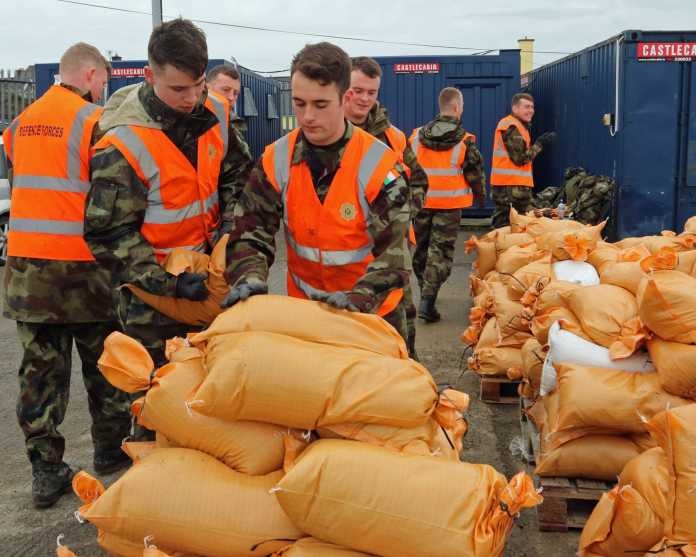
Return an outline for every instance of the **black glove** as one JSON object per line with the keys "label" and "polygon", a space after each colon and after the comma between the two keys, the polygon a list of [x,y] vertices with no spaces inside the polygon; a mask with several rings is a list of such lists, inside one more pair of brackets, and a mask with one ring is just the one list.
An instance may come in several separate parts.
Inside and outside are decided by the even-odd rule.
{"label": "black glove", "polygon": [[336,292],[324,294],[315,294],[310,297],[314,300],[320,301],[338,309],[343,309],[354,312],[358,312],[360,310],[350,300],[348,292],[340,291],[336,291]]}
{"label": "black glove", "polygon": [[176,298],[183,298],[194,301],[202,301],[207,300],[209,293],[204,281],[208,278],[206,274],[183,272],[177,276],[175,294]]}
{"label": "black glove", "polygon": [[536,141],[538,143],[543,147],[547,147],[555,142],[557,138],[556,132],[545,132],[538,137]]}
{"label": "black glove", "polygon": [[266,283],[259,279],[251,278],[233,287],[221,304],[221,308],[228,308],[236,304],[237,302],[245,300],[251,296],[268,293],[268,287]]}

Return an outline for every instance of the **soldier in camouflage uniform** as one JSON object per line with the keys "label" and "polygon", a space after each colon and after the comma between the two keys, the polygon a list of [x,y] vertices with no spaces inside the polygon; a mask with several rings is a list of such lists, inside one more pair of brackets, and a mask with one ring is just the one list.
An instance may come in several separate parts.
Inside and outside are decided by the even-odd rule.
{"label": "soldier in camouflage uniform", "polygon": [[[303,165],[311,175],[313,189],[322,205],[334,190],[333,184],[348,145],[355,134],[364,134],[344,119],[343,97],[350,84],[351,61],[344,51],[328,42],[307,46],[294,57],[291,73],[293,101],[300,129],[290,162],[291,169],[302,170],[298,165]],[[313,297],[338,308],[369,313],[376,312],[391,292],[403,288],[407,280],[403,242],[409,222],[409,189],[405,181],[395,169],[388,173],[380,190],[368,206],[368,214],[360,215],[367,223],[367,234],[371,240],[371,260],[366,265],[364,273],[350,290],[335,291],[327,286],[323,292],[317,290]],[[267,276],[275,255],[275,240],[285,208],[283,195],[272,185],[264,167],[262,158],[252,172],[238,204],[224,215],[224,220],[233,224],[228,249],[228,265],[226,277],[232,289],[224,305],[229,306],[252,295],[267,292]],[[408,335],[403,305],[399,305],[384,318],[406,339]],[[355,219],[353,212],[342,215],[348,221]],[[300,186],[291,181],[288,191]],[[290,222],[298,215],[289,215]]]}
{"label": "soldier in camouflage uniform", "polygon": [[227,99],[233,112],[232,117],[232,123],[239,132],[243,134],[247,132],[247,125],[245,120],[239,116],[236,110],[236,106],[237,100],[241,91],[241,77],[239,72],[234,66],[227,64],[221,64],[211,69],[208,73],[206,79],[208,89],[211,90]]}
{"label": "soldier in camouflage uniform", "polygon": [[[120,150],[114,146],[100,149],[99,144],[91,162],[92,184],[86,208],[85,237],[96,259],[111,273],[114,283],[118,317],[126,333],[140,341],[148,350],[158,366],[165,362],[164,345],[167,338],[183,335],[192,328],[173,320],[156,311],[120,285],[130,283],[154,294],[200,300],[208,296],[203,283],[205,275],[185,273],[176,277],[166,272],[157,261],[152,244],[140,233],[148,206],[148,188]],[[207,63],[207,49],[203,33],[188,20],[173,20],[155,29],[150,40],[149,58],[161,71],[154,78],[112,97],[99,124],[103,133],[127,125],[162,130],[168,141],[172,142],[195,169],[197,165],[199,138],[219,123],[218,117],[205,106],[206,97],[204,69]],[[248,147],[232,124],[228,121],[229,145],[222,161],[218,183],[218,199],[221,213],[232,209],[240,194],[253,163]],[[210,250],[217,237],[210,237],[204,249]],[[189,52],[176,43],[188,45]]]}
{"label": "soldier in camouflage uniform", "polygon": [[[386,110],[377,100],[382,73],[379,64],[371,58],[365,57],[352,58],[351,86],[345,95],[345,109],[346,117],[351,123],[376,137],[400,155],[407,171],[402,175],[409,183],[411,223],[422,207],[427,189],[427,176],[418,162],[404,134],[391,124]],[[417,313],[413,298],[410,276],[404,289],[403,303],[407,322],[409,352],[413,358],[417,358],[415,343],[416,337],[416,319]],[[408,272],[412,271],[411,253],[406,239],[404,248]],[[403,144],[403,151],[399,146]]]}
{"label": "soldier in camouflage uniform", "polygon": [[[89,140],[79,154],[72,151],[69,143],[55,142],[56,136],[24,133],[25,129],[58,129],[68,117],[60,114],[81,106],[79,114],[91,113],[97,108],[90,102],[99,100],[110,66],[96,48],[81,42],[66,51],[60,62],[61,85],[56,85],[20,115],[4,134],[4,143],[10,163],[14,163],[12,174],[13,189],[7,262],[4,275],[4,316],[17,321],[17,329],[24,352],[19,371],[19,393],[17,413],[33,472],[32,492],[34,504],[37,508],[50,507],[69,489],[73,472],[63,460],[65,440],[58,430],[65,416],[70,391],[73,341],[79,354],[92,422],[91,433],[94,446],[94,468],[99,473],[111,473],[128,465],[129,459],[120,449],[122,440],[128,436],[131,421],[129,400],[126,394],[110,385],[97,368],[105,338],[118,327],[110,304],[110,274],[91,258],[79,231],[67,236],[66,222],[81,225],[85,205],[72,209],[83,183],[78,176],[63,178],[51,173],[51,164],[71,159],[86,174]],[[29,237],[28,222],[42,222],[44,236]],[[87,140],[95,131],[86,126],[82,133]],[[43,257],[31,250],[43,251],[44,244],[49,252]],[[80,129],[79,118],[75,118],[73,129]],[[75,249],[85,255],[66,255]],[[35,191],[45,204],[36,203]],[[37,173],[37,157],[41,159],[41,168]],[[61,184],[59,189],[51,188],[54,183]]]}
{"label": "soldier in camouflage uniform", "polygon": [[[413,267],[418,280],[421,292],[421,301],[417,316],[428,322],[440,321],[440,315],[435,305],[439,290],[451,273],[454,255],[454,250],[459,228],[462,207],[472,204],[470,199],[462,203],[454,203],[454,208],[423,208],[417,215],[415,220],[416,248],[413,260]],[[462,127],[463,99],[460,92],[453,88],[444,88],[440,95],[440,113],[430,122],[418,130],[417,135],[419,144],[429,151],[452,151],[463,141],[467,147],[461,169],[461,173],[479,207],[485,204],[485,175],[483,158],[475,142],[475,138]],[[415,131],[411,143],[415,143]],[[422,160],[420,151],[417,156]]]}
{"label": "soldier in camouflage uniform", "polygon": [[[532,161],[541,153],[542,149],[552,144],[556,138],[555,132],[547,132],[538,137],[535,143],[530,146],[529,131],[534,113],[534,101],[531,95],[519,92],[512,97],[512,114],[501,120],[496,129],[496,136],[493,157],[493,167],[491,176],[492,196],[495,206],[493,217],[493,228],[508,226],[510,207],[514,207],[519,213],[526,214],[531,204],[534,185],[532,175]],[[497,144],[500,133],[504,149]],[[520,174],[519,182],[515,183],[514,173]]]}

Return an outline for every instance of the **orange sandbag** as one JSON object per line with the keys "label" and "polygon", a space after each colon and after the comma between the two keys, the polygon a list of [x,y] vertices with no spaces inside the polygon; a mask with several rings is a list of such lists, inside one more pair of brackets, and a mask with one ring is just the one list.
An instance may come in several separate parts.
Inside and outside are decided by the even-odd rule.
{"label": "orange sandbag", "polygon": [[662,540],[642,557],[696,557],[696,543],[689,543],[678,541]]}
{"label": "orange sandbag", "polygon": [[[102,356],[99,361],[100,369],[112,384],[125,387],[128,392],[147,391],[146,395],[134,403],[132,408],[139,424],[166,437],[171,445],[200,450],[217,458],[233,469],[246,474],[261,475],[277,470],[282,466],[284,452],[283,437],[290,432],[286,428],[266,423],[241,421],[231,423],[187,410],[186,400],[200,386],[207,374],[202,361],[203,354],[196,348],[188,347],[182,338],[167,342],[167,356],[171,361],[152,374],[154,367],[151,359],[144,347],[126,335],[115,332],[106,339]],[[118,361],[121,354],[128,355],[128,369],[118,368],[110,363]]]}
{"label": "orange sandbag", "polygon": [[498,234],[495,240],[496,250],[496,254],[499,255],[511,247],[530,243],[535,241],[528,233],[520,232],[522,233]]}
{"label": "orange sandbag", "polygon": [[495,267],[496,271],[504,275],[510,275],[514,273],[523,266],[543,256],[545,252],[540,252],[534,242],[515,246],[498,255]]}
{"label": "orange sandbag", "polygon": [[686,398],[696,399],[696,346],[662,340],[658,336],[648,342],[648,350],[652,361],[657,371],[662,388],[669,393]]}
{"label": "orange sandbag", "polygon": [[536,506],[542,499],[535,491],[531,478],[521,472],[509,482],[489,465],[457,463],[431,457],[403,455],[361,443],[336,440],[320,440],[309,447],[279,483],[276,495],[282,507],[297,526],[314,537],[342,546],[386,557],[419,557],[435,553],[452,557],[499,557],[502,553],[516,513],[523,508]]}
{"label": "orange sandbag", "polygon": [[645,421],[667,408],[672,408],[689,404],[689,400],[668,394],[660,387],[657,372],[637,373],[601,368],[593,368],[570,364],[557,364],[556,368],[558,373],[559,410],[556,431],[584,429],[589,432],[642,433],[647,431]]}
{"label": "orange sandbag", "polygon": [[607,284],[602,284],[575,289],[570,292],[561,294],[568,307],[576,316],[585,332],[593,342],[609,349],[613,359],[627,357],[634,353],[645,341],[649,335],[638,318],[638,306],[635,298],[630,292],[623,288]]}
{"label": "orange sandbag", "polygon": [[554,261],[561,261],[571,259],[577,261],[586,261],[590,253],[601,239],[601,233],[607,221],[605,221],[597,225],[578,228],[560,228],[549,231],[535,238],[539,249],[550,251]]}
{"label": "orange sandbag", "polygon": [[647,450],[636,458],[627,463],[619,477],[619,486],[632,486],[641,494],[661,522],[665,520],[669,511],[668,504],[670,485],[672,481],[669,462],[663,449],[658,446]]}
{"label": "orange sandbag", "polygon": [[[306,430],[341,423],[368,423],[410,428],[426,423],[438,400],[437,388],[428,370],[414,360],[397,358],[339,344],[311,342],[294,337],[264,332],[231,333],[214,335],[209,330],[200,334],[206,337],[205,366],[208,375],[191,399],[190,407],[203,414],[231,421],[241,420],[260,421]],[[201,337],[195,334],[190,341],[198,343]]]}
{"label": "orange sandbag", "polygon": [[547,234],[568,231],[580,230],[587,227],[583,224],[573,220],[561,219],[553,219],[546,217],[540,217],[538,218],[534,218],[527,223],[526,232],[528,233],[536,239],[538,239]]}
{"label": "orange sandbag", "polygon": [[192,325],[203,326],[210,324],[222,311],[220,304],[229,293],[229,286],[224,276],[224,272],[226,268],[226,249],[229,236],[225,234],[217,243],[210,256],[205,254],[183,249],[174,249],[163,262],[163,266],[167,272],[176,276],[184,272],[202,273],[207,274],[206,284],[209,294],[208,298],[204,301],[193,301],[182,298],[155,295],[133,285],[128,284],[124,285],[146,303],[161,313],[179,322]]}
{"label": "orange sandbag", "polygon": [[552,276],[551,257],[549,254],[520,268],[506,281],[509,298],[513,300],[521,300],[524,295],[529,289],[533,287],[541,280],[545,282],[549,282]]}
{"label": "orange sandbag", "polygon": [[494,296],[493,310],[495,315],[498,333],[497,347],[521,347],[523,343],[531,337],[530,326],[530,321],[532,317],[532,313],[528,310],[519,302],[512,300],[507,297],[507,290],[501,285],[496,285],[494,292]]}
{"label": "orange sandbag", "polygon": [[696,498],[694,494],[696,483],[696,403],[676,408],[672,408],[654,417],[648,425],[650,431],[665,452],[672,478],[669,485],[668,504],[668,511],[665,523],[665,536],[670,539],[687,541],[696,540]]}
{"label": "orange sandbag", "polygon": [[272,557],[372,557],[365,553],[345,548],[318,540],[313,538],[303,538],[271,556]]}
{"label": "orange sandbag", "polygon": [[519,348],[507,347],[497,347],[498,335],[497,320],[493,317],[487,321],[481,332],[478,342],[472,356],[468,360],[468,367],[479,375],[506,376],[508,368],[522,368],[521,350]]}
{"label": "orange sandbag", "polygon": [[687,220],[684,225],[684,232],[689,233],[696,233],[696,216],[693,216],[688,219]]}
{"label": "orange sandbag", "polygon": [[578,557],[613,557],[641,551],[645,551],[661,539],[663,524],[640,493],[628,484],[623,487],[617,486],[609,492],[604,493],[587,521],[580,538]]}
{"label": "orange sandbag", "polygon": [[310,342],[337,346],[358,348],[397,358],[408,359],[408,351],[403,339],[396,330],[383,319],[376,315],[335,309],[323,303],[286,296],[270,295],[256,295],[243,302],[239,302],[219,316],[206,331],[196,334],[190,339],[193,344],[204,344],[211,338],[222,334],[255,331],[260,331],[289,336]]}
{"label": "orange sandbag", "polygon": [[637,296],[640,317],[643,323],[652,331],[665,340],[690,344],[696,344],[696,278],[677,271],[656,271],[645,278],[640,285]]}
{"label": "orange sandbag", "polygon": [[521,396],[531,400],[536,399],[539,394],[543,364],[548,351],[548,346],[542,346],[537,339],[533,338],[526,341],[521,350],[522,364],[522,380],[519,388]]}
{"label": "orange sandbag", "polygon": [[590,340],[572,311],[564,307],[552,307],[536,314],[531,323],[531,331],[534,336],[541,344],[546,345],[548,342],[549,331],[554,322],[560,321],[564,330],[568,331],[587,340]]}
{"label": "orange sandbag", "polygon": [[[156,546],[150,545],[144,548],[144,539],[137,542],[127,540],[98,529],[97,537],[97,541],[100,547],[111,557],[196,557],[194,554],[171,550]],[[150,540],[151,536],[146,539]]]}
{"label": "orange sandbag", "polygon": [[581,287],[579,285],[568,281],[550,280],[539,292],[535,307],[535,312],[542,312],[554,307],[565,307],[566,305],[562,295]]}
{"label": "orange sandbag", "polygon": [[627,238],[620,241],[615,244],[619,249],[629,249],[641,244],[643,244],[653,255],[658,253],[662,248],[670,248],[679,251],[685,251],[689,249],[694,249],[690,245],[690,241],[685,239],[671,236],[647,236],[635,238]]}
{"label": "orange sandbag", "polygon": [[446,389],[440,394],[440,398],[432,417],[427,422],[414,428],[398,428],[389,426],[370,424],[338,424],[319,429],[318,434],[323,438],[345,438],[364,442],[405,453],[438,456],[459,460],[459,454],[463,447],[463,437],[467,432],[468,424],[463,414],[469,409],[469,395],[453,389]]}
{"label": "orange sandbag", "polygon": [[632,261],[630,262],[620,262],[608,263],[604,265],[600,274],[600,280],[602,284],[607,284],[612,285],[626,289],[635,296],[642,280],[646,275],[641,265],[641,261]]}
{"label": "orange sandbag", "polygon": [[473,267],[480,277],[485,277],[487,273],[494,269],[497,257],[495,239],[487,239],[483,238],[479,239],[472,235],[465,244],[465,252],[468,253],[475,249],[477,253],[477,258],[474,262]]}
{"label": "orange sandbag", "polygon": [[225,557],[252,556],[272,553],[287,545],[287,540],[299,539],[303,535],[288,519],[270,491],[283,475],[280,471],[264,476],[247,476],[234,471],[212,457],[201,452],[189,449],[154,449],[150,454],[135,462],[132,468],[106,490],[85,472],[78,473],[73,480],[73,488],[84,503],[79,512],[82,517],[100,529],[130,541],[142,543],[143,539],[150,536],[160,544],[178,551]]}
{"label": "orange sandbag", "polygon": [[527,226],[531,221],[535,220],[535,217],[530,215],[521,214],[512,207],[511,207],[509,216],[510,224],[510,231],[514,233],[526,232]]}

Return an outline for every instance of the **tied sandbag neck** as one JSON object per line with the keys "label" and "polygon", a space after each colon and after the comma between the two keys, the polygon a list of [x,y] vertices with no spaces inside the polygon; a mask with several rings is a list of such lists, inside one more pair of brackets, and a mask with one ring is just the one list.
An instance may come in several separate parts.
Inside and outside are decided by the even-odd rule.
{"label": "tied sandbag neck", "polygon": [[259,542],[255,544],[250,547],[250,551],[253,552],[257,550],[261,546],[268,543],[277,542],[297,542],[299,538],[292,539],[288,538],[273,538],[275,539],[270,539]]}
{"label": "tied sandbag neck", "polygon": [[688,546],[690,543],[670,543],[665,541],[660,548],[653,550],[625,550],[624,553],[629,554],[653,554],[657,555],[666,551],[672,549],[678,550]]}

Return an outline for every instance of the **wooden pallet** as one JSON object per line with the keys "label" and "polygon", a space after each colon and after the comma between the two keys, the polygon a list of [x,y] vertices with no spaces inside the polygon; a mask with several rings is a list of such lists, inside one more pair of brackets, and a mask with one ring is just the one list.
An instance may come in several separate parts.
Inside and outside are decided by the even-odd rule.
{"label": "wooden pallet", "polygon": [[510,404],[518,404],[519,400],[518,387],[521,381],[515,381],[502,377],[490,377],[480,376],[480,399],[485,402],[489,403]]}
{"label": "wooden pallet", "polygon": [[570,529],[580,529],[584,527],[597,502],[605,492],[612,489],[613,485],[604,481],[564,478],[543,478],[538,478],[544,500],[537,508],[537,512],[540,531],[566,532]]}
{"label": "wooden pallet", "polygon": [[539,450],[539,436],[534,425],[527,415],[526,410],[533,405],[533,401],[520,396],[519,401],[520,416],[519,416],[521,437],[524,451],[523,458],[527,464],[533,465],[536,461]]}

